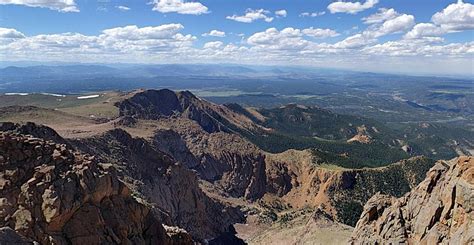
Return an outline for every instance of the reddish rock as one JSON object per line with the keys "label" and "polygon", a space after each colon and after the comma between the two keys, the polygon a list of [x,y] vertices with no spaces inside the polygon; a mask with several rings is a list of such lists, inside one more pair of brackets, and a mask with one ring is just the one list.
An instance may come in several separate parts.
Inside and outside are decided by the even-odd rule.
{"label": "reddish rock", "polygon": [[[91,158],[75,153],[65,144],[58,144],[18,133],[8,132],[0,132],[0,153],[5,163],[0,166],[0,182],[2,187],[0,191],[0,227],[7,227],[0,230],[0,243],[19,242],[34,240],[42,244],[177,244],[166,233],[165,229],[152,213],[150,208],[140,203],[130,196],[130,192],[125,184],[118,179],[116,172],[113,168],[106,168]],[[192,238],[184,232],[180,236],[184,242],[178,244],[192,244]],[[49,145],[52,149],[45,152],[38,150],[44,145]]]}
{"label": "reddish rock", "polygon": [[467,157],[463,156],[449,161],[439,161],[427,174],[427,178],[415,188],[404,196],[398,199],[384,195],[377,194],[368,201],[352,235],[352,244],[398,244],[402,243],[409,244],[474,244],[474,157]]}

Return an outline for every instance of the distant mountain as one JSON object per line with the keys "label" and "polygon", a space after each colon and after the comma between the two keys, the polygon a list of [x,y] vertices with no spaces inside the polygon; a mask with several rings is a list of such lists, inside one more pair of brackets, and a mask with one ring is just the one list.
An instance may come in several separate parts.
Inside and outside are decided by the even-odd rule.
{"label": "distant mountain", "polygon": [[166,65],[141,65],[118,67],[112,67],[101,65],[75,65],[39,66],[28,66],[24,67],[10,66],[0,69],[0,79],[11,79],[20,80],[23,78],[59,78],[65,76],[80,76],[84,77],[91,76],[109,76],[132,77],[145,77],[168,76],[255,76],[261,72],[242,66],[191,65],[169,64]]}
{"label": "distant mountain", "polygon": [[105,66],[93,65],[70,65],[68,66],[39,66],[21,67],[11,66],[1,69],[0,70],[0,79],[12,78],[17,79],[24,77],[32,77],[39,78],[46,77],[67,76],[109,75],[111,75],[118,72],[119,70],[109,67]]}

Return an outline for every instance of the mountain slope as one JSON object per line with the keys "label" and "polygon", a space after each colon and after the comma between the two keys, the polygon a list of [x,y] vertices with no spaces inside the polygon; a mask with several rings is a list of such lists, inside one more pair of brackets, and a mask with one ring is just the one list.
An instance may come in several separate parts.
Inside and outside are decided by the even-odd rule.
{"label": "mountain slope", "polygon": [[183,166],[175,162],[173,158],[158,150],[142,138],[134,138],[123,129],[115,129],[95,137],[71,141],[72,144],[82,151],[95,156],[99,159],[110,163],[117,168],[120,178],[130,185],[136,193],[154,207],[153,211],[158,212],[164,224],[178,226],[184,228],[198,240],[211,239],[228,230],[232,224],[244,220],[241,212],[237,209],[218,202],[205,195],[198,186],[198,180],[195,174]]}

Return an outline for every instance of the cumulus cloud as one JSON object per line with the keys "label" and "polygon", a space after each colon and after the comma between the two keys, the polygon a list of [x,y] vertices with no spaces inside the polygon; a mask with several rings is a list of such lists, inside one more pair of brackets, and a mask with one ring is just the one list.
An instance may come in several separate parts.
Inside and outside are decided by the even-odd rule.
{"label": "cumulus cloud", "polygon": [[270,17],[267,15],[271,13],[267,10],[261,9],[252,10],[254,9],[247,9],[244,15],[239,16],[237,15],[227,16],[226,19],[234,20],[234,21],[246,23],[251,23],[257,20],[263,19],[265,22],[269,22],[273,21],[273,17]]}
{"label": "cumulus cloud", "polygon": [[464,43],[455,43],[444,45],[432,45],[431,42],[424,40],[399,40],[397,41],[389,41],[381,44],[377,44],[373,46],[365,48],[363,52],[373,55],[403,56],[424,56],[428,57],[437,56],[445,56],[450,57],[472,55],[474,54],[474,42]]}
{"label": "cumulus cloud", "polygon": [[301,39],[302,34],[301,30],[293,28],[285,28],[280,31],[275,28],[268,28],[266,31],[260,32],[255,33],[248,38],[247,42],[252,45],[280,46],[290,44],[288,45],[294,47],[303,45],[308,41]]}
{"label": "cumulus cloud", "polygon": [[469,3],[464,3],[460,0],[456,3],[451,4],[441,11],[437,13],[432,16],[432,22],[437,25],[441,26],[444,30],[451,31],[470,30],[474,29],[474,5]]}
{"label": "cumulus cloud", "polygon": [[22,60],[26,59],[39,58],[43,60],[49,60],[70,61],[74,60],[99,61],[105,62],[106,61],[123,59],[123,61],[141,59],[146,56],[155,57],[157,55],[163,55],[175,56],[182,50],[190,49],[196,37],[179,33],[184,27],[180,24],[166,24],[168,25],[144,27],[130,26],[119,27],[103,30],[101,34],[92,36],[75,33],[44,34],[32,36],[25,36],[16,31],[1,29],[2,36],[9,37],[17,37],[12,41],[5,43],[4,38],[0,38],[2,45],[0,45],[0,53],[10,60]]}
{"label": "cumulus cloud", "polygon": [[[208,42],[198,47],[195,43],[196,37],[183,33],[184,27],[178,22],[159,26],[140,27],[136,26],[124,26],[107,29],[96,35],[86,35],[79,33],[65,33],[28,36],[15,29],[0,28],[0,52],[4,60],[29,60],[33,57],[42,61],[62,61],[105,62],[153,63],[162,62],[225,62],[287,64],[290,60],[292,64],[346,67],[370,67],[377,70],[383,62],[391,70],[411,69],[416,64],[427,64],[428,70],[436,65],[436,71],[446,71],[450,67],[459,72],[468,71],[474,55],[474,42],[446,44],[438,37],[419,39],[403,39],[378,43],[373,32],[388,33],[403,30],[399,25],[388,21],[398,19],[402,14],[394,18],[373,24],[364,31],[335,43],[327,43],[315,38],[338,35],[331,29],[311,28],[301,29],[289,27],[283,29],[271,28],[252,34],[242,42],[237,44],[218,41]],[[416,71],[420,71],[420,66],[416,65]],[[437,63],[433,64],[434,59]]]}
{"label": "cumulus cloud", "polygon": [[334,2],[328,5],[328,10],[332,13],[344,13],[355,14],[357,13],[373,7],[378,3],[378,0],[367,0],[363,3],[359,2],[346,2],[340,1]]}
{"label": "cumulus cloud", "polygon": [[433,37],[440,36],[446,33],[446,30],[445,30],[439,26],[436,25],[431,23],[420,23],[416,25],[415,25],[412,30],[405,34],[404,38],[409,39],[418,39],[428,37]]}
{"label": "cumulus cloud", "polygon": [[365,35],[359,33],[348,37],[341,41],[333,45],[337,48],[346,49],[354,49],[363,47],[369,44],[374,43],[377,41],[372,37]]}
{"label": "cumulus cloud", "polygon": [[226,33],[222,31],[216,30],[211,30],[210,32],[202,34],[202,36],[203,36],[207,37],[205,36],[221,37],[225,37],[226,35]]}
{"label": "cumulus cloud", "polygon": [[57,11],[62,12],[79,12],[77,5],[74,0],[0,0],[0,5],[6,5],[10,4],[19,5],[24,5],[30,7],[37,7],[46,8]]}
{"label": "cumulus cloud", "polygon": [[287,15],[287,11],[283,9],[281,10],[279,10],[275,11],[275,15],[278,17],[286,17]]}
{"label": "cumulus cloud", "polygon": [[184,28],[183,25],[174,23],[172,24],[167,24],[159,26],[152,26],[140,28],[135,25],[114,28],[103,30],[103,32],[107,37],[111,37],[117,39],[137,40],[150,39],[165,39],[171,37],[176,34],[182,29]]}
{"label": "cumulus cloud", "polygon": [[341,48],[345,48],[349,49],[360,48],[365,46],[376,42],[378,38],[386,35],[408,31],[411,27],[415,25],[414,16],[405,14],[400,14],[393,12],[397,14],[379,14],[387,11],[382,10],[375,15],[367,17],[366,21],[368,21],[373,24],[369,26],[366,30],[360,33],[350,36],[343,40],[335,44],[336,47]]}
{"label": "cumulus cloud", "polygon": [[14,29],[8,28],[4,28],[0,27],[0,45],[5,45],[15,41],[19,39],[25,38],[25,35],[22,33]]}
{"label": "cumulus cloud", "polygon": [[413,29],[404,36],[405,39],[414,39],[437,40],[435,37],[438,37],[448,33],[457,32],[467,30],[474,30],[474,5],[468,3],[464,3],[461,1],[456,2],[458,3],[451,4],[441,11],[434,14],[431,19],[433,23],[420,23],[414,26]]}
{"label": "cumulus cloud", "polygon": [[303,29],[302,32],[307,36],[308,36],[316,38],[321,38],[334,37],[339,36],[339,32],[338,34],[335,30],[329,29],[325,29],[317,28],[309,27],[311,28]]}
{"label": "cumulus cloud", "polygon": [[199,2],[186,2],[183,0],[153,0],[154,7],[153,7],[152,11],[157,11],[163,13],[168,13],[175,12],[180,14],[184,14],[199,15],[209,13],[208,8]]}
{"label": "cumulus cloud", "polygon": [[129,7],[120,5],[115,7],[121,11],[128,11],[131,9]]}
{"label": "cumulus cloud", "polygon": [[372,24],[381,23],[387,20],[392,19],[400,15],[399,14],[399,13],[394,10],[393,8],[389,9],[384,8],[380,8],[377,13],[374,14],[369,16],[362,19],[363,20],[365,24]]}
{"label": "cumulus cloud", "polygon": [[384,22],[379,26],[375,27],[375,29],[366,31],[366,35],[371,35],[374,37],[378,37],[390,34],[396,33],[400,33],[408,30],[415,25],[415,19],[413,15],[402,14],[392,19],[387,20]]}
{"label": "cumulus cloud", "polygon": [[8,28],[4,28],[0,27],[0,38],[3,39],[13,39],[24,38],[25,36],[24,34],[14,29]]}
{"label": "cumulus cloud", "polygon": [[324,11],[320,11],[322,12],[311,12],[313,13],[308,12],[304,12],[299,15],[301,17],[316,17],[321,16],[327,13]]}
{"label": "cumulus cloud", "polygon": [[218,49],[222,47],[224,45],[223,42],[219,41],[216,41],[212,42],[208,42],[204,44],[203,48],[206,49]]}

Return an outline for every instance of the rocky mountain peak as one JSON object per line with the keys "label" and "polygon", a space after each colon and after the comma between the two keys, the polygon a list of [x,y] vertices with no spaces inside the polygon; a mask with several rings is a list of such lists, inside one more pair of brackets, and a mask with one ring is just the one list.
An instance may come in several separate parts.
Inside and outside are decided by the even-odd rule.
{"label": "rocky mountain peak", "polygon": [[137,93],[131,97],[122,101],[117,103],[117,105],[119,108],[121,116],[134,116],[139,118],[148,119],[154,119],[158,118],[162,116],[170,116],[176,113],[179,113],[183,111],[177,96],[176,93],[168,89],[163,89],[159,90],[147,90]]}
{"label": "rocky mountain peak", "polygon": [[474,157],[460,157],[449,161],[440,161],[428,172],[425,180],[404,196],[397,199],[390,196],[378,194],[374,196],[368,201],[352,235],[352,244],[373,244],[377,243],[406,244],[472,244],[474,240]]}
{"label": "rocky mountain peak", "polygon": [[219,112],[224,107],[220,107],[209,102],[198,98],[189,91],[174,92],[167,89],[160,90],[147,90],[136,93],[131,97],[117,103],[116,104],[120,112],[120,116],[125,117],[129,117],[141,119],[156,120],[161,118],[180,117],[190,119],[197,122],[206,132],[230,131],[225,125],[225,121]]}

